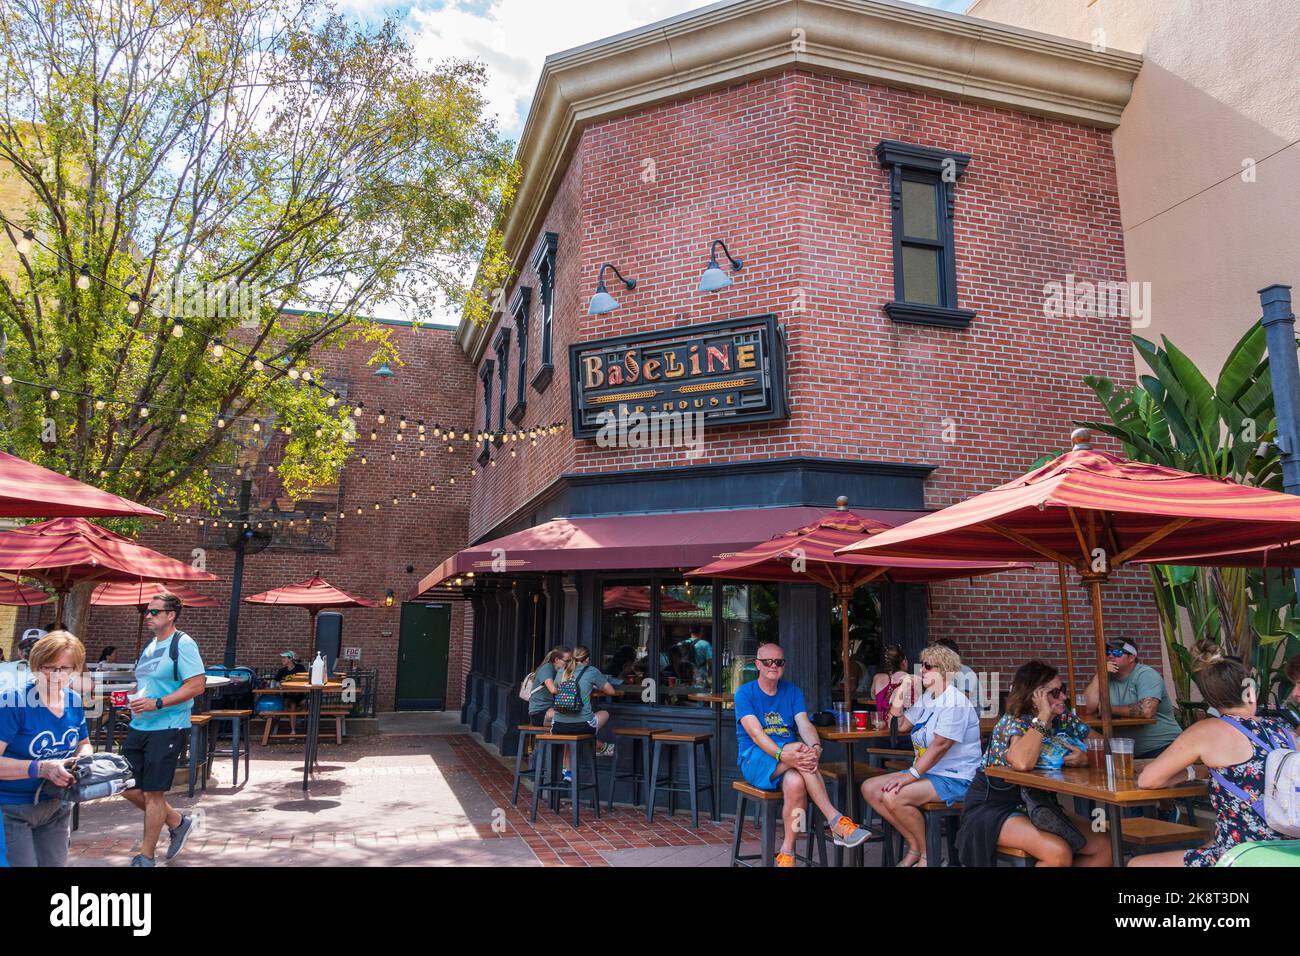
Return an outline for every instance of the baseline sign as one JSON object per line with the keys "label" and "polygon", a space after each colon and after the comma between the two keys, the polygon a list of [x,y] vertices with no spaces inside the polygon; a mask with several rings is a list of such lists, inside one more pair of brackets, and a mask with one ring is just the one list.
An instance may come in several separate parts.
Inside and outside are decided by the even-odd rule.
{"label": "baseline sign", "polygon": [[786,419],[784,354],[775,315],[771,314],[579,343],[569,346],[573,434],[578,438],[594,437],[601,427],[599,416],[609,412],[621,417],[636,413],[701,413],[710,425]]}

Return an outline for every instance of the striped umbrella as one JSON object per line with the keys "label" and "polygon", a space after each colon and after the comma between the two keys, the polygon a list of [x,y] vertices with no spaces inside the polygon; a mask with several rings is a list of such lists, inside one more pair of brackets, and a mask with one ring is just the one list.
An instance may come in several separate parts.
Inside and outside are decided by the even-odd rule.
{"label": "striped umbrella", "polygon": [[311,618],[310,645],[315,653],[315,618],[319,611],[326,607],[377,607],[377,602],[357,597],[332,585],[317,573],[307,580],[256,594],[243,599],[249,603],[301,607],[308,610]]}
{"label": "striped umbrella", "polygon": [[23,585],[17,582],[6,579],[0,579],[0,605],[7,606],[24,607],[41,606],[49,603],[52,599],[48,592]]}
{"label": "striped umbrella", "polygon": [[196,581],[217,580],[217,576],[138,544],[130,539],[78,517],[63,517],[0,532],[0,571],[38,580],[57,591],[56,621],[62,622],[64,596],[75,584],[85,581],[120,581],[157,580]]}
{"label": "striped umbrella", "polygon": [[55,517],[64,516],[101,517],[139,517],[164,518],[160,512],[96,488],[7,453],[0,452],[0,514],[9,517]]}
{"label": "striped umbrella", "polygon": [[1071,438],[1075,449],[1012,482],[841,549],[839,554],[857,556],[948,557],[1057,563],[1063,580],[1065,565],[1074,567],[1090,590],[1103,726],[1107,740],[1112,736],[1101,589],[1110,572],[1132,561],[1180,563],[1179,556],[1235,549],[1260,549],[1300,540],[1300,497],[1123,458],[1092,449],[1088,429],[1076,429]]}
{"label": "striped umbrella", "polygon": [[829,589],[839,601],[841,613],[843,678],[846,705],[852,706],[848,604],[857,588],[880,577],[899,582],[921,582],[988,574],[1024,566],[1009,562],[956,561],[929,559],[901,559],[838,555],[835,551],[869,536],[885,533],[890,526],[848,511],[846,497],[837,498],[837,509],[806,526],[776,535],[770,540],[688,572],[687,577],[712,577],[762,581],[815,582]]}

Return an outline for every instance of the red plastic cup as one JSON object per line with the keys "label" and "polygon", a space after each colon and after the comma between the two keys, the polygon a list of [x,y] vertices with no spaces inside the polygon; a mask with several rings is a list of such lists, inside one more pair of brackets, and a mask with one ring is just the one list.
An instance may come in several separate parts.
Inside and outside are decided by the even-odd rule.
{"label": "red plastic cup", "polygon": [[867,712],[859,710],[853,712],[853,717],[855,729],[861,731],[867,729]]}
{"label": "red plastic cup", "polygon": [[112,706],[121,708],[128,706],[128,691],[111,691],[111,700]]}

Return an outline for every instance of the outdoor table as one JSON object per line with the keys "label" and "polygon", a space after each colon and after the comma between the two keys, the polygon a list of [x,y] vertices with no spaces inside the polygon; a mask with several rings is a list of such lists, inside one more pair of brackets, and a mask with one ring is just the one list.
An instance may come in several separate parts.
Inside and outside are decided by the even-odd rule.
{"label": "outdoor table", "polygon": [[[1112,729],[1152,725],[1156,722],[1154,718],[1126,717],[1114,717],[1112,721]],[[981,735],[986,736],[991,733],[1002,715],[990,717],[980,717],[980,727]],[[1100,717],[1086,717],[1082,720],[1091,728],[1100,730],[1102,722]]]}
{"label": "outdoor table", "polygon": [[303,791],[308,792],[311,772],[316,764],[322,692],[335,692],[343,690],[343,682],[332,681],[315,686],[304,682],[282,682],[280,687],[269,691],[294,694],[308,694],[308,719],[304,755]]}
{"label": "outdoor table", "polygon": [[1065,767],[1058,771],[1035,770],[1024,772],[1001,766],[985,768],[985,775],[1019,785],[1086,799],[1106,806],[1113,866],[1122,868],[1122,810],[1126,807],[1153,803],[1167,799],[1182,799],[1204,795],[1208,792],[1208,783],[1202,780],[1187,781],[1156,789],[1140,789],[1137,784],[1137,777],[1150,760],[1135,760],[1133,777],[1109,777],[1105,772],[1083,767]]}
{"label": "outdoor table", "polygon": [[[843,743],[846,755],[846,769],[848,777],[850,805],[848,809],[848,815],[856,824],[860,819],[860,796],[855,766],[854,745],[859,741],[886,739],[891,738],[891,730],[888,725],[881,728],[868,727],[862,730],[852,729],[844,729],[834,726],[816,728],[820,739],[827,742]],[[862,857],[862,848],[860,846],[852,851],[853,862],[860,866]]]}

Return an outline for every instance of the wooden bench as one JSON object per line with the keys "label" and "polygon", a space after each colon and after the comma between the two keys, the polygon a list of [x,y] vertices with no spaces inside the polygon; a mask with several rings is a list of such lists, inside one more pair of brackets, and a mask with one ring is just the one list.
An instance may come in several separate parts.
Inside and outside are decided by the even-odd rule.
{"label": "wooden bench", "polygon": [[1213,830],[1145,817],[1133,817],[1122,820],[1122,844],[1134,848],[1134,854],[1181,848],[1188,849],[1202,846],[1213,838]]}
{"label": "wooden bench", "polygon": [[[306,720],[309,714],[305,709],[294,710],[263,711],[256,715],[265,719],[261,744],[266,745],[272,740],[306,739],[307,734],[295,731],[298,718]],[[325,727],[325,718],[332,718],[334,722],[334,735],[336,744],[341,744],[344,734],[344,721],[350,713],[350,708],[323,708],[320,713],[322,730]],[[275,721],[287,718],[290,722],[290,733],[272,734]]]}

